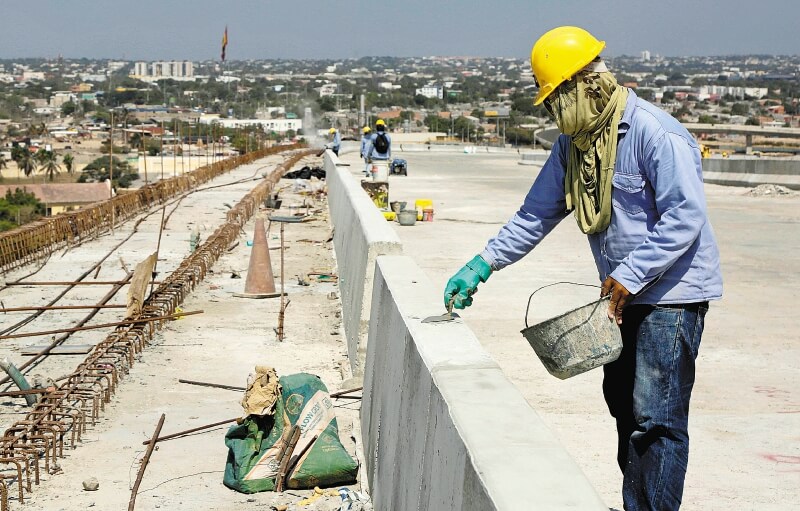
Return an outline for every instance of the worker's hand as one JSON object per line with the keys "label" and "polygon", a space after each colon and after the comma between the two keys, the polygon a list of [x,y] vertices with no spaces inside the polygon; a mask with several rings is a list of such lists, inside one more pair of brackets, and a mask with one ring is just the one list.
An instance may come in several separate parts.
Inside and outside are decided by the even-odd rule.
{"label": "worker's hand", "polygon": [[615,320],[618,325],[622,324],[622,316],[624,307],[633,299],[634,295],[629,292],[625,287],[609,275],[603,283],[601,293],[601,297],[605,297],[610,295],[610,301],[607,314],[610,320]]}
{"label": "worker's hand", "polygon": [[463,267],[452,277],[448,280],[444,295],[444,301],[445,307],[448,307],[451,299],[453,299],[453,306],[457,309],[463,309],[471,305],[473,300],[472,297],[477,291],[478,284],[482,282],[486,282],[492,271],[491,267],[484,259],[477,255]]}

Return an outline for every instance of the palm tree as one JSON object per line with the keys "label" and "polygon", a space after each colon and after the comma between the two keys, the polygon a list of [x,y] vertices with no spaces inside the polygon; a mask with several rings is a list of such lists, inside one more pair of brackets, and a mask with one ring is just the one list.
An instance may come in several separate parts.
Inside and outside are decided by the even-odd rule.
{"label": "palm tree", "polygon": [[46,126],[43,121],[42,123],[33,123],[27,128],[26,133],[28,136],[33,137],[40,136],[47,132]]}
{"label": "palm tree", "polygon": [[40,151],[37,157],[40,165],[40,169],[51,182],[54,181],[55,175],[59,173],[60,169],[60,166],[57,161],[57,155],[51,151]]}
{"label": "palm tree", "polygon": [[72,154],[71,153],[67,153],[62,158],[64,166],[66,167],[66,169],[69,174],[73,174],[74,170],[73,163],[74,165],[74,158]]}
{"label": "palm tree", "polygon": [[28,177],[36,170],[37,164],[35,157],[27,147],[22,147],[20,151],[16,151],[15,158],[19,169]]}

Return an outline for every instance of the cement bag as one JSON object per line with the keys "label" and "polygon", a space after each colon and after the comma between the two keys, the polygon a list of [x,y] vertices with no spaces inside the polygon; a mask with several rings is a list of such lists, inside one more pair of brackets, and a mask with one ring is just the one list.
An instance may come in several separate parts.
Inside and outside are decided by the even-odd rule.
{"label": "cement bag", "polygon": [[[310,489],[316,486],[325,487],[355,483],[358,466],[341,444],[332,402],[324,384],[314,375],[300,373],[280,378],[281,393],[274,414],[265,416],[249,415],[240,424],[230,427],[224,440],[229,450],[223,481],[226,486],[244,493],[251,493],[274,490],[280,462],[277,458],[285,443],[289,441],[289,432],[296,423],[302,431],[294,451],[295,455],[306,451],[287,475],[285,487],[291,489]],[[317,436],[310,448],[305,449]]]}

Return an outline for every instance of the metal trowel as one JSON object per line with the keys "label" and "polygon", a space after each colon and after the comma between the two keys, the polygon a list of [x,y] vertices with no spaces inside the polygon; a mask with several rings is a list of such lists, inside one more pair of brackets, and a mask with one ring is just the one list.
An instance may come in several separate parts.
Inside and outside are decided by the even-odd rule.
{"label": "metal trowel", "polygon": [[448,302],[447,311],[445,314],[432,316],[426,318],[422,320],[422,323],[431,323],[448,322],[460,317],[457,313],[453,313],[452,310],[455,299],[454,295]]}

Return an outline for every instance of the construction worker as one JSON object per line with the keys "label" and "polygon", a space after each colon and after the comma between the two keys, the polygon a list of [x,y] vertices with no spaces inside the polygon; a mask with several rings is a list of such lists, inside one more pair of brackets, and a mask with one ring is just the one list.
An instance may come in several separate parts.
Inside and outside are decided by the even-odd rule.
{"label": "construction worker", "polygon": [[362,136],[360,150],[360,157],[365,159],[370,143],[371,145],[371,134],[370,136],[371,128],[365,125],[362,131]]}
{"label": "construction worker", "polygon": [[370,163],[378,160],[385,161],[391,159],[391,138],[386,131],[386,123],[381,119],[376,120],[375,131],[377,131],[370,136],[370,144],[366,154],[367,162]]}
{"label": "construction worker", "polygon": [[330,149],[338,156],[341,143],[340,135],[337,129],[332,126],[329,131],[329,136],[332,140],[325,147]]}
{"label": "construction worker", "polygon": [[680,507],[688,458],[688,413],[698,351],[709,301],[722,298],[722,282],[717,244],[706,211],[700,152],[696,141],[678,121],[619,84],[599,56],[605,44],[578,27],[559,27],[544,34],[531,49],[531,65],[539,90],[533,104],[544,105],[562,132],[518,212],[480,252],[450,279],[443,300],[459,309],[471,305],[478,285],[495,272],[523,258],[571,211],[589,240],[602,284],[600,296],[609,296],[608,316],[620,326],[624,347],[618,360],[604,366],[603,392],[610,413],[616,420],[618,439],[617,461],[623,474],[622,492],[625,510],[674,510]]}
{"label": "construction worker", "polygon": [[368,150],[371,146],[371,128],[365,125],[362,131],[362,136],[360,148],[360,157],[364,159],[365,165],[365,169],[364,171],[368,177],[370,173],[368,168],[367,155]]}

